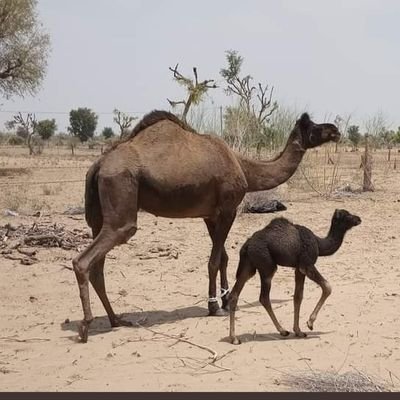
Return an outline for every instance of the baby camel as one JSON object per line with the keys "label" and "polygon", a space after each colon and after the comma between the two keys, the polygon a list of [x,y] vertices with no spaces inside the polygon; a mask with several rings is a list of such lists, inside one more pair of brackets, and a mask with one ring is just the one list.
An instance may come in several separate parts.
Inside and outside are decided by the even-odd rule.
{"label": "baby camel", "polygon": [[258,271],[261,279],[261,286],[260,301],[267,311],[279,333],[285,337],[290,333],[280,325],[271,307],[270,296],[271,282],[278,265],[295,268],[294,319],[294,325],[293,329],[297,337],[306,337],[305,333],[300,330],[299,323],[300,306],[302,301],[305,276],[318,284],[322,289],[322,295],[310,317],[307,324],[311,331],[318,313],[327,298],[331,293],[331,287],[318,271],[315,266],[318,257],[332,255],[339,249],[348,230],[361,223],[361,219],[345,210],[336,209],[333,215],[329,232],[326,238],[320,238],[307,228],[303,226],[293,224],[284,218],[277,218],[273,220],[263,229],[254,233],[243,245],[240,252],[240,260],[236,276],[236,282],[230,295],[230,339],[232,344],[240,344],[239,340],[235,335],[235,314],[238,298],[246,282]]}

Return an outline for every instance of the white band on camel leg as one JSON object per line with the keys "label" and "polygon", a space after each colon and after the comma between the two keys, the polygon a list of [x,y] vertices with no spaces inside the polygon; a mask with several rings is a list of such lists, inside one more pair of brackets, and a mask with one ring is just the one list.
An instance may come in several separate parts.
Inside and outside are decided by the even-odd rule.
{"label": "white band on camel leg", "polygon": [[225,296],[229,293],[229,289],[221,288],[221,298]]}
{"label": "white band on camel leg", "polygon": [[211,297],[208,299],[208,303],[211,303],[218,302],[218,299],[215,297]]}

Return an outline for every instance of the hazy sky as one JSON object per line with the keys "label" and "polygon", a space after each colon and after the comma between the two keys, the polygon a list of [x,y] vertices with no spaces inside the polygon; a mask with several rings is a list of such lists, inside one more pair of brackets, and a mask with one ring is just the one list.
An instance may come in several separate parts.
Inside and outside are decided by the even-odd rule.
{"label": "hazy sky", "polygon": [[[165,98],[179,99],[183,97],[182,89],[175,84],[168,68],[179,62],[181,71],[190,75],[192,66],[197,66],[200,79],[213,78],[221,82],[219,71],[225,64],[225,50],[236,49],[245,59],[242,73],[249,73],[258,81],[269,83],[275,87],[275,99],[284,104],[308,110],[316,120],[335,115],[352,113],[356,122],[362,122],[367,116],[382,110],[394,127],[400,126],[400,23],[400,2],[396,0],[305,0],[301,1],[239,0],[204,0],[200,1],[180,0],[159,1],[153,0],[39,0],[40,18],[51,36],[52,51],[43,87],[36,97],[16,98],[0,101],[0,130],[11,115],[5,111],[35,111],[38,119],[56,118],[60,129],[67,129],[69,110],[81,106],[91,108],[100,114],[99,130],[105,125],[112,125],[112,111],[115,107],[141,115],[155,108],[170,109]],[[212,90],[213,107],[229,104],[231,100],[225,96],[222,89]]]}

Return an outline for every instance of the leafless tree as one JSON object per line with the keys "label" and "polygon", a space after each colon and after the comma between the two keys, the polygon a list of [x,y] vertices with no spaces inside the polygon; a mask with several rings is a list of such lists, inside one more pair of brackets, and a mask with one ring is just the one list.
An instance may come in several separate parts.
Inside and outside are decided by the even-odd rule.
{"label": "leafless tree", "polygon": [[243,77],[240,76],[241,68],[244,60],[242,56],[239,55],[237,51],[230,50],[226,52],[226,57],[228,64],[227,68],[221,69],[220,74],[225,79],[227,86],[225,90],[228,95],[237,95],[240,100],[240,106],[244,108],[249,115],[252,114],[257,120],[260,125],[263,125],[278,107],[277,103],[272,101],[272,99],[274,88],[266,84],[258,83],[256,87],[253,83],[253,78],[250,74]]}
{"label": "leafless tree", "polygon": [[184,107],[181,117],[183,121],[187,122],[187,115],[191,106],[199,104],[209,89],[214,89],[218,87],[212,79],[201,81],[199,83],[198,78],[197,68],[193,66],[194,79],[191,79],[181,74],[178,70],[178,64],[176,64],[175,68],[169,67],[169,71],[173,72],[173,76],[176,82],[183,86],[186,90],[188,96],[186,100],[174,101],[167,99],[171,106],[175,107],[179,105],[183,105]]}
{"label": "leafless tree", "polygon": [[118,126],[120,130],[120,137],[122,138],[125,133],[126,133],[127,129],[131,127],[132,123],[138,118],[129,115],[118,110],[119,109],[114,109],[113,114],[114,112],[114,116],[113,120]]}
{"label": "leafless tree", "polygon": [[34,150],[33,137],[37,132],[36,130],[37,126],[36,115],[28,112],[25,117],[20,112],[12,118],[14,120],[8,121],[7,126],[10,128],[22,128],[25,132],[26,136],[26,140],[29,150],[29,155],[34,155],[41,151],[40,148],[38,152]]}

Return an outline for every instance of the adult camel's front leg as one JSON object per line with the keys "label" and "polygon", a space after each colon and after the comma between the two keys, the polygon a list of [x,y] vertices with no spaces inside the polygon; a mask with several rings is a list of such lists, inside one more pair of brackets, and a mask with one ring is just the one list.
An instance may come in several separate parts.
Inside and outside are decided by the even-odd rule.
{"label": "adult camel's front leg", "polygon": [[[219,307],[218,301],[216,295],[216,282],[218,271],[220,269],[221,277],[221,289],[228,289],[228,284],[226,272],[227,262],[227,256],[224,247],[225,242],[236,215],[236,211],[221,213],[218,217],[215,222],[207,223],[207,227],[214,225],[213,235],[209,227],[209,230],[212,241],[212,250],[208,265],[209,279],[209,296],[208,303],[209,315],[216,316],[225,316],[229,314]],[[221,263],[223,257],[225,263]],[[228,293],[222,293],[226,296]],[[225,304],[227,307],[227,298]]]}
{"label": "adult camel's front leg", "polygon": [[[224,245],[223,245],[219,262],[220,280],[221,284],[220,289],[221,287],[221,292],[222,308],[229,312],[229,287],[227,275],[227,267],[229,258]],[[204,219],[210,236],[214,246],[215,230],[216,225],[215,222],[209,219]]]}

